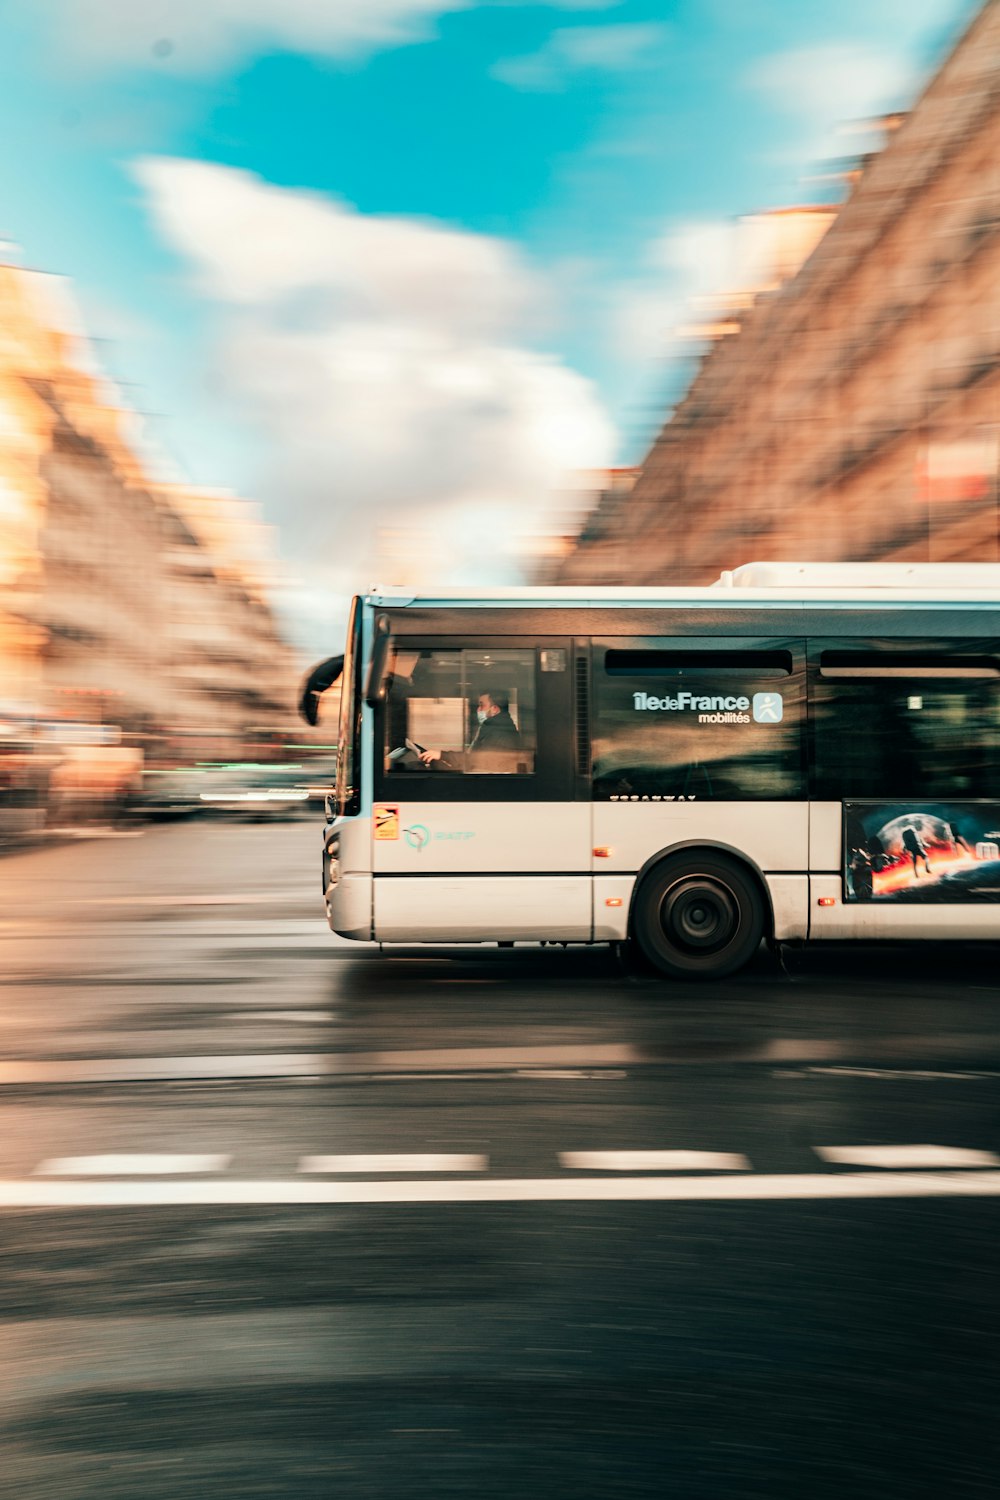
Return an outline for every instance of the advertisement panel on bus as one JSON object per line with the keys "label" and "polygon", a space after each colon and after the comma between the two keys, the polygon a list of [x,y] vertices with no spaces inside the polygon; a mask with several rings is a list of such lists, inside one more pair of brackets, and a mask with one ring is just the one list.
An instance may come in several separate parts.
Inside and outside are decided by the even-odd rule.
{"label": "advertisement panel on bus", "polygon": [[844,808],[844,861],[845,897],[846,901],[926,903],[1000,901],[1000,801],[847,802]]}

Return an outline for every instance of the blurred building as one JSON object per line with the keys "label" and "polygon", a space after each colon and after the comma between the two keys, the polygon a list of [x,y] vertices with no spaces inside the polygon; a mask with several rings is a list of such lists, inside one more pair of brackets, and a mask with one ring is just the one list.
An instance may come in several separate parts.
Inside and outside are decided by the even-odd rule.
{"label": "blurred building", "polygon": [[538,582],[574,582],[584,576],[574,571],[579,555],[592,556],[596,547],[599,556],[600,578],[605,581],[627,580],[631,576],[630,539],[628,520],[631,497],[642,471],[639,467],[621,467],[609,469],[581,471],[576,477],[573,503],[562,505],[563,516],[578,518],[578,530],[574,536],[568,528],[547,539],[528,554],[531,577]]}
{"label": "blurred building", "polygon": [[13,265],[0,265],[0,716],[113,725],[152,748],[179,732],[217,736],[220,753],[245,753],[245,741],[289,730],[299,672],[267,602],[268,533],[246,501],[157,484],[148,479],[128,430],[133,419],[94,364],[60,282]]}
{"label": "blurred building", "polygon": [[27,286],[9,267],[0,266],[0,706],[35,704],[41,691],[42,652],[47,636],[36,624],[36,599],[41,583],[41,529],[45,506],[45,488],[38,463],[52,422],[31,381],[55,353],[30,305]]}
{"label": "blurred building", "polygon": [[295,694],[302,666],[280,635],[267,595],[276,575],[272,533],[249,503],[224,492],[159,485],[154,492],[162,505],[167,617],[171,642],[170,669],[175,722],[201,734],[243,739],[248,749],[292,724]]}
{"label": "blurred building", "polygon": [[907,116],[888,120],[883,148],[856,165],[848,198],[831,223],[787,214],[775,221],[780,248],[771,278],[757,279],[749,296],[728,298],[691,332],[711,340],[688,391],[667,419],[628,494],[613,486],[604,491],[567,556],[542,572],[558,582],[698,582],[754,557],[781,559],[996,560],[1000,555],[997,494],[1000,365],[1000,4],[985,6]]}

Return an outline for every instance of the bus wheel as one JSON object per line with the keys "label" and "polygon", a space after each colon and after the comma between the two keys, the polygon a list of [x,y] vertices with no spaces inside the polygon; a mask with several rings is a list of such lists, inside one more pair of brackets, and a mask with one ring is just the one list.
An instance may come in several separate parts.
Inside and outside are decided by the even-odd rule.
{"label": "bus wheel", "polygon": [[752,875],[737,863],[707,849],[704,853],[689,852],[654,869],[639,888],[633,912],[633,930],[638,946],[659,971],[676,978],[715,978],[730,975],[745,965],[757,950],[765,930],[764,900]]}

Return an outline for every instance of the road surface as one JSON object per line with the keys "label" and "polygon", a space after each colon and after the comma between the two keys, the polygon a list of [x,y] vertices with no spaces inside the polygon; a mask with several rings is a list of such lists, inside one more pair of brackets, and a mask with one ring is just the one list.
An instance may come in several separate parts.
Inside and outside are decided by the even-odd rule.
{"label": "road surface", "polygon": [[785,972],[764,953],[744,977],[703,987],[630,980],[604,949],[374,949],[333,940],[322,920],[316,826],[198,821],[8,853],[0,862],[0,1492],[22,1500],[178,1500],[182,1497],[641,1497],[975,1497],[996,1494],[997,1317],[1000,1228],[1000,949],[791,954]]}

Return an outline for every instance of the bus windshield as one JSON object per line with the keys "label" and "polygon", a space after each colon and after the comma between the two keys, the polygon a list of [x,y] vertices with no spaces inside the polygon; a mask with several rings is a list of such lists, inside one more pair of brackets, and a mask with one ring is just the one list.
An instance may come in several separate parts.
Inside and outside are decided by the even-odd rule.
{"label": "bus windshield", "polygon": [[356,815],[360,808],[361,650],[362,609],[360,599],[356,597],[352,600],[343,670],[335,786],[338,811],[343,816]]}

